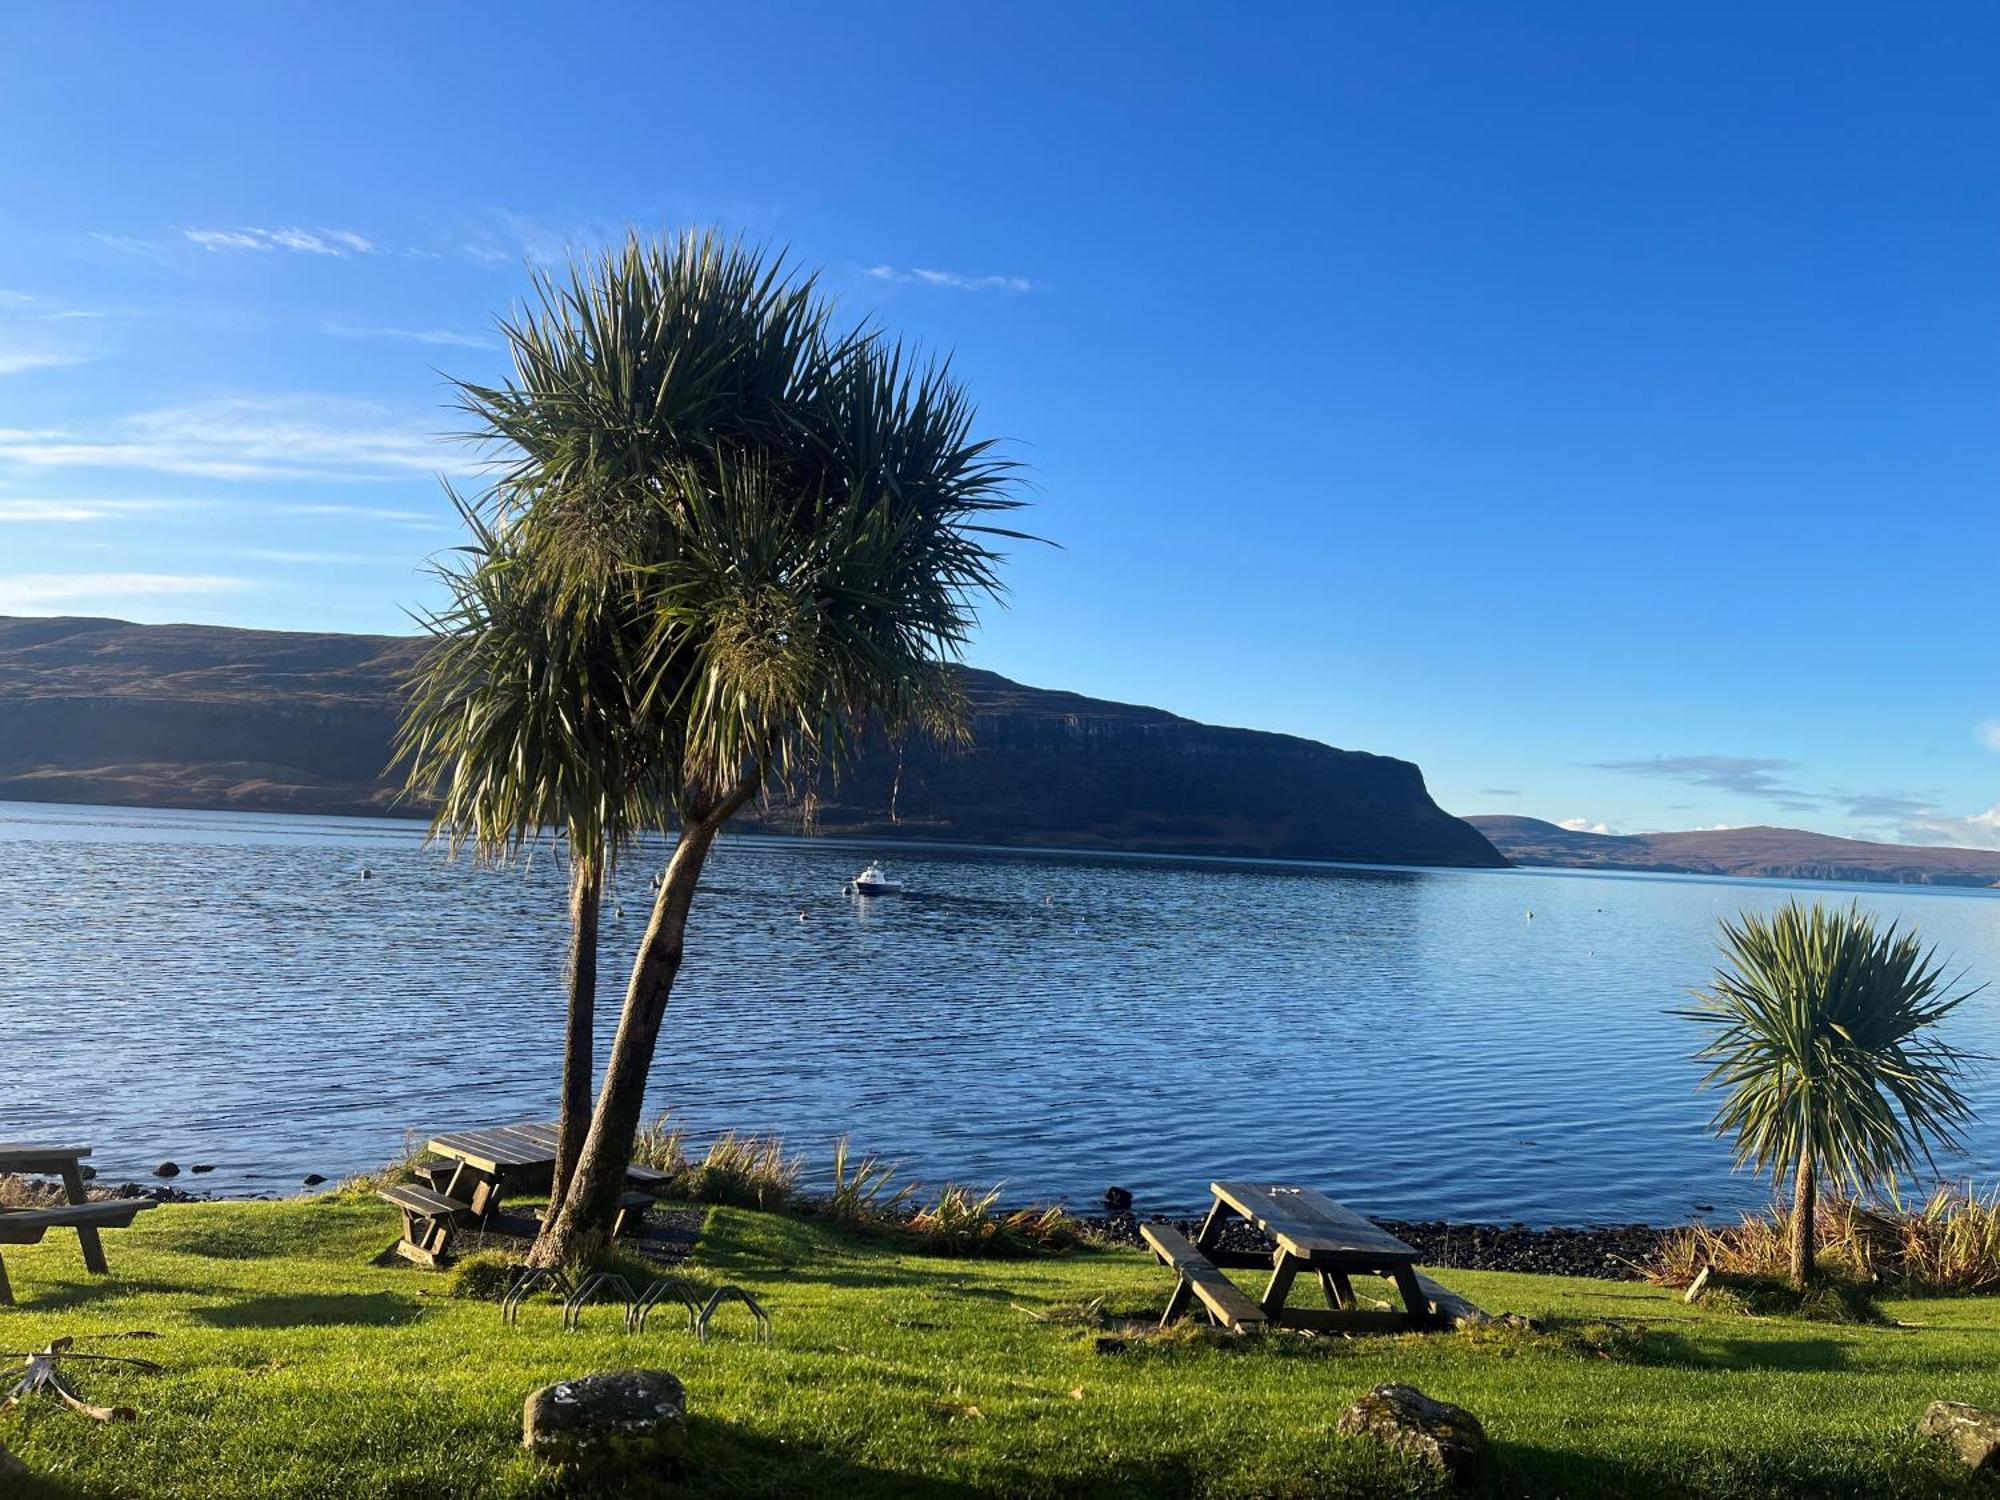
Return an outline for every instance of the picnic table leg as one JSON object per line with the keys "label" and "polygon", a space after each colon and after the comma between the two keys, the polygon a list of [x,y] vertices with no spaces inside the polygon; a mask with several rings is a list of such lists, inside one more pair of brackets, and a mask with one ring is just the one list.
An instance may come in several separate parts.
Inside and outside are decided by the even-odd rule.
{"label": "picnic table leg", "polygon": [[1432,1305],[1423,1292],[1413,1267],[1408,1264],[1397,1266],[1393,1278],[1403,1300],[1413,1327],[1424,1327],[1429,1325],[1435,1316]]}
{"label": "picnic table leg", "polygon": [[470,1214],[475,1218],[483,1220],[489,1212],[497,1195],[498,1184],[493,1177],[467,1162],[459,1161],[443,1191],[448,1196],[466,1203]]}
{"label": "picnic table leg", "polygon": [[14,1300],[4,1266],[4,1258],[0,1258],[0,1306],[14,1306]]}
{"label": "picnic table leg", "polygon": [[[79,1225],[77,1233],[86,1269],[95,1274],[109,1274],[98,1229]],[[74,1206],[88,1201],[78,1162],[72,1160],[66,1163],[61,1170],[67,1201]]]}
{"label": "picnic table leg", "polygon": [[1344,1272],[1322,1269],[1318,1274],[1328,1307],[1336,1310],[1353,1307],[1356,1300],[1350,1281]]}
{"label": "picnic table leg", "polygon": [[1218,1198],[1212,1206],[1195,1241],[1196,1248],[1205,1252],[1217,1248],[1223,1228],[1232,1211]]}
{"label": "picnic table leg", "polygon": [[1297,1259],[1287,1252],[1281,1250],[1277,1254],[1272,1275],[1261,1302],[1262,1307],[1268,1320],[1274,1324],[1282,1322],[1282,1314],[1299,1267]]}
{"label": "picnic table leg", "polygon": [[[1216,1248],[1224,1224],[1231,1211],[1218,1197],[1213,1204],[1194,1242],[1196,1248],[1204,1252]],[[1182,1276],[1177,1282],[1161,1320],[1161,1327],[1166,1326],[1185,1313],[1193,1295],[1192,1284]]]}

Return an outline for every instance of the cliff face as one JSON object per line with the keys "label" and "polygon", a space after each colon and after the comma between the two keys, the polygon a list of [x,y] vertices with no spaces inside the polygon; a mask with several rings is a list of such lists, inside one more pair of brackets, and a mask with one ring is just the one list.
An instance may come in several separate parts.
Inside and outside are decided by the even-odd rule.
{"label": "cliff face", "polygon": [[[964,670],[974,741],[966,749],[878,746],[822,792],[813,827],[826,834],[943,839],[1010,845],[1473,866],[1505,864],[1483,836],[1435,806],[1414,764],[1281,735],[1209,726],[1150,709],[1022,686],[985,671]],[[421,649],[414,639],[240,631],[198,626],[137,626],[96,619],[0,620],[0,798],[324,813],[412,813],[383,774],[400,700],[399,679]],[[782,799],[752,819],[773,831],[798,831],[800,808]]]}
{"label": "cliff face", "polygon": [[1985,888],[2000,885],[2000,851],[1881,844],[1774,826],[1627,835],[1585,833],[1523,816],[1485,815],[1468,818],[1507,856],[1521,864],[1784,879],[1931,884]]}

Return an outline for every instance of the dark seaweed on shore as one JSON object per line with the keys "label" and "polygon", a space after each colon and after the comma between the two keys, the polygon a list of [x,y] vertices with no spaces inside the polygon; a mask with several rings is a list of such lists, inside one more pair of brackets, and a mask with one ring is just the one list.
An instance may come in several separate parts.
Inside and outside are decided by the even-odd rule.
{"label": "dark seaweed on shore", "polygon": [[[1640,1268],[1655,1258],[1668,1229],[1644,1225],[1532,1228],[1521,1224],[1497,1225],[1384,1219],[1376,1222],[1417,1250],[1421,1264],[1431,1268],[1489,1270],[1621,1280],[1640,1280]],[[1242,1221],[1232,1221],[1223,1234],[1226,1248],[1265,1252],[1273,1248],[1270,1238]],[[1127,1213],[1086,1220],[1108,1238],[1139,1244],[1139,1216]],[[1177,1219],[1168,1221],[1191,1238],[1201,1229],[1199,1220]]]}

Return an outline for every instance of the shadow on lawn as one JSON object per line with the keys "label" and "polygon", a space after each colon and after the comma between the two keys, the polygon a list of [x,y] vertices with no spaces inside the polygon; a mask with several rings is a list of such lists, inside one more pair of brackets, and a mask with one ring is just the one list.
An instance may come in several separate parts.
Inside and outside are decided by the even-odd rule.
{"label": "shadow on lawn", "polygon": [[1662,1456],[1657,1462],[1633,1461],[1501,1441],[1493,1445],[1482,1494],[1562,1497],[1566,1500],[1682,1500],[1691,1495],[1784,1496],[1831,1500],[1915,1500],[1949,1491],[1950,1479],[1933,1466],[1930,1455],[1920,1451],[1904,1454],[1852,1444],[1804,1444],[1788,1450],[1734,1447],[1722,1436],[1717,1449]]}
{"label": "shadow on lawn", "polygon": [[998,1475],[985,1485],[865,1465],[802,1441],[781,1439],[725,1421],[693,1415],[689,1417],[688,1479],[679,1493],[691,1496],[794,1497],[814,1494],[861,1500],[973,1500],[977,1497],[1017,1495],[1026,1491],[1092,1497],[1180,1497],[1194,1492],[1190,1475],[1176,1462],[1133,1458],[1111,1468],[1056,1476],[1021,1472]]}
{"label": "shadow on lawn", "polygon": [[149,1294],[184,1294],[190,1289],[183,1283],[121,1277],[114,1274],[44,1286],[30,1284],[24,1288],[17,1277],[15,1289],[20,1310],[40,1313],[67,1310],[122,1297]]}
{"label": "shadow on lawn", "polygon": [[1640,1366],[1738,1371],[1797,1372],[1828,1372],[1845,1368],[1848,1352],[1845,1344],[1823,1339],[1758,1340],[1746,1339],[1693,1340],[1675,1332],[1648,1330],[1613,1352],[1613,1359]]}
{"label": "shadow on lawn", "polygon": [[1847,1343],[1830,1338],[1760,1339],[1696,1336],[1640,1323],[1601,1324],[1552,1318],[1547,1334],[1578,1354],[1641,1367],[1704,1370],[1785,1372],[1830,1372],[1846,1368],[1850,1352]]}
{"label": "shadow on lawn", "polygon": [[193,1317],[214,1327],[235,1329],[341,1325],[366,1326],[389,1326],[413,1321],[419,1309],[412,1299],[386,1292],[347,1294],[301,1294],[258,1297],[193,1309]]}
{"label": "shadow on lawn", "polygon": [[89,1493],[79,1484],[31,1473],[28,1477],[8,1480],[7,1484],[19,1487],[4,1490],[10,1500],[80,1500]]}

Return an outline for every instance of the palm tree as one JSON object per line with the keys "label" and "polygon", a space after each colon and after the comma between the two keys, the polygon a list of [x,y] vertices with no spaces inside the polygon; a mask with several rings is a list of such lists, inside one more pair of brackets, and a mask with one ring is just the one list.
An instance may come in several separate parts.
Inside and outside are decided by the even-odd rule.
{"label": "palm tree", "polygon": [[1718,1135],[1734,1135],[1736,1164],[1793,1178],[1795,1199],[1790,1228],[1791,1278],[1802,1291],[1812,1276],[1818,1174],[1826,1173],[1855,1193],[1890,1184],[1914,1168],[1916,1151],[1960,1144],[1959,1128],[1973,1113],[1955,1084],[1969,1056],[1931,1035],[1931,1028],[1977,991],[1946,994],[1959,986],[1913,932],[1881,928],[1856,905],[1843,910],[1815,904],[1809,911],[1793,900],[1768,919],[1753,912],[1721,925],[1725,959],[1709,991],[1696,991],[1699,1006],[1674,1013],[1710,1026],[1714,1035],[1695,1055],[1711,1066],[1701,1085],[1727,1091],[1711,1124]]}
{"label": "palm tree", "polygon": [[570,1189],[533,1251],[538,1264],[574,1262],[601,1245],[614,1218],[667,1003],[684,958],[686,924],[705,862],[722,827],[776,777],[805,792],[841,765],[865,732],[953,731],[961,712],[947,669],[972,630],[978,598],[998,595],[996,539],[1020,535],[984,523],[1014,506],[1013,466],[971,435],[972,407],[944,368],[911,362],[900,347],[864,325],[839,333],[813,279],[714,235],[690,234],[666,243],[639,240],[536,283],[532,306],[504,325],[515,371],[503,386],[461,385],[462,400],[504,465],[496,488],[519,559],[550,609],[582,619],[620,673],[632,761],[655,768],[677,837],[636,956],[606,1073]]}
{"label": "palm tree", "polygon": [[472,536],[456,558],[436,568],[450,603],[420,619],[431,639],[412,676],[397,747],[409,791],[437,803],[431,827],[456,853],[469,843],[482,857],[508,858],[548,830],[560,831],[568,852],[571,937],[566,972],[567,1014],[557,1155],[549,1212],[559,1209],[582,1149],[591,1103],[598,933],[602,891],[621,847],[633,831],[658,817],[647,761],[636,752],[624,671],[612,639],[584,608],[564,607],[534,570],[524,565],[510,521],[489,518],[454,498]]}

